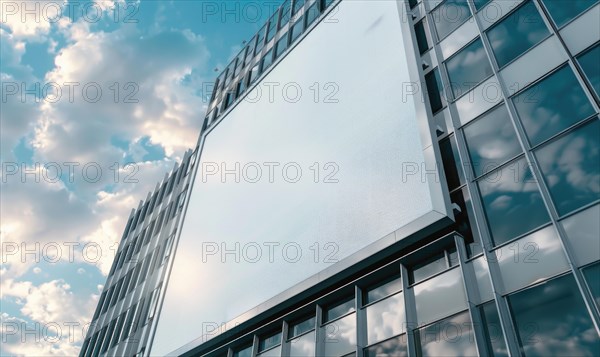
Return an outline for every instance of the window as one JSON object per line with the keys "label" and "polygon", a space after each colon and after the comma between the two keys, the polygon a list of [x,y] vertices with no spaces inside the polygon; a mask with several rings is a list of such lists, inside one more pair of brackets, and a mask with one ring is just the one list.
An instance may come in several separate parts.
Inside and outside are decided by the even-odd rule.
{"label": "window", "polygon": [[113,347],[120,342],[120,338],[122,330],[122,329],[126,315],[125,311],[118,317],[114,334],[113,335],[111,342],[111,348]]}
{"label": "window", "polygon": [[574,356],[595,355],[600,349],[600,340],[585,306],[574,278],[569,274],[508,296],[508,300],[516,328],[522,353],[526,356],[536,356],[555,355]]}
{"label": "window", "polygon": [[484,334],[486,341],[486,348],[490,356],[499,357],[508,357],[508,353],[504,339],[504,336],[494,300],[484,304],[479,307],[480,314],[484,330]]}
{"label": "window", "polygon": [[472,165],[476,176],[490,172],[522,152],[521,147],[519,143],[506,106],[503,104],[470,123],[464,127],[464,133]]}
{"label": "window", "polygon": [[304,22],[302,17],[296,21],[292,27],[290,41],[290,43],[292,43],[300,36],[304,29]]}
{"label": "window", "polygon": [[288,22],[289,22],[291,13],[290,15],[291,1],[293,0],[285,0],[281,10],[281,15],[279,27],[280,28],[284,27]]}
{"label": "window", "polygon": [[446,66],[451,86],[455,99],[466,93],[492,74],[492,69],[487,56],[483,47],[481,39],[476,40],[446,61]]}
{"label": "window", "polygon": [[492,0],[474,0],[474,4],[476,9],[479,10],[489,3]]}
{"label": "window", "polygon": [[447,183],[450,190],[457,188],[466,182],[463,170],[463,164],[460,160],[458,150],[456,144],[456,140],[454,135],[452,135],[439,142],[443,165]]}
{"label": "window", "polygon": [[316,334],[315,329],[316,319],[314,316],[302,319],[290,324],[288,333],[290,350],[289,357],[296,357],[315,356],[315,344]]}
{"label": "window", "polygon": [[577,267],[581,267],[594,262],[600,259],[600,232],[600,220],[597,218],[600,217],[600,204],[594,205],[567,217],[561,223],[565,231],[568,245],[572,248],[572,252],[575,258],[574,260]]}
{"label": "window", "polygon": [[277,27],[278,17],[279,14],[276,10],[276,12],[271,18],[269,21],[268,26],[268,31],[266,39],[266,42],[269,43],[274,37],[277,31]]}
{"label": "window", "polygon": [[136,304],[135,304],[127,311],[127,315],[121,336],[121,341],[122,341],[129,337],[130,331],[134,320],[134,316],[136,311]]}
{"label": "window", "polygon": [[532,146],[536,145],[583,119],[592,115],[594,110],[570,67],[566,66],[514,97],[513,101]]}
{"label": "window", "polygon": [[[275,333],[260,339],[259,341],[258,352],[260,356],[266,356],[267,354],[262,352],[270,350],[268,355],[275,355],[279,356],[280,354],[281,347],[280,349],[282,333],[280,332]],[[274,348],[278,346],[280,348]],[[278,352],[280,353],[272,353],[274,352]]]}
{"label": "window", "polygon": [[252,84],[257,80],[260,74],[259,71],[259,66],[257,63],[251,70],[249,74],[249,83]]}
{"label": "window", "polygon": [[595,91],[598,96],[600,96],[600,45],[596,45],[596,46],[581,55],[579,55],[577,59],[585,74]]}
{"label": "window", "polygon": [[399,273],[380,282],[375,285],[368,288],[364,294],[363,303],[368,304],[382,299],[386,297],[402,290],[402,282]]}
{"label": "window", "polygon": [[366,357],[408,357],[407,346],[407,338],[405,333],[401,335],[390,339],[371,346],[366,348],[364,355]]}
{"label": "window", "polygon": [[245,347],[234,352],[233,356],[236,357],[251,357],[252,355],[252,345]]}
{"label": "window", "polygon": [[406,319],[404,307],[404,294],[400,292],[379,301],[366,307],[367,341],[367,345],[371,345],[406,332]]}
{"label": "window", "polygon": [[105,326],[100,332],[96,341],[95,347],[94,349],[93,356],[97,356],[101,353],[100,349],[102,345],[107,331],[107,327]]}
{"label": "window", "polygon": [[418,356],[439,356],[441,350],[449,356],[478,356],[477,350],[475,345],[472,324],[469,317],[468,312],[463,312],[435,323],[420,329],[415,332],[416,347]]}
{"label": "window", "polygon": [[101,353],[105,353],[108,349],[110,345],[112,335],[114,331],[116,323],[116,320],[112,320],[109,324],[104,339],[101,350]]}
{"label": "window", "polygon": [[312,6],[310,6],[305,17],[306,19],[306,26],[307,28],[313,23],[315,19],[317,19],[320,14],[319,7],[318,8],[319,3],[315,2]]}
{"label": "window", "polygon": [[294,4],[292,13],[295,14],[304,6],[305,0],[294,0]]}
{"label": "window", "polygon": [[323,356],[344,356],[356,350],[356,313],[351,314],[329,323],[321,328],[324,337],[323,350]]}
{"label": "window", "polygon": [[425,79],[428,96],[432,112],[435,113],[442,109],[444,105],[442,101],[443,91],[441,80],[439,76],[438,69],[436,68],[430,72],[425,75]]}
{"label": "window", "polygon": [[471,16],[468,4],[466,0],[446,0],[432,11],[433,20],[439,39],[443,39],[455,30]]}
{"label": "window", "polygon": [[524,5],[520,7],[513,13],[499,23],[493,26],[487,33],[488,38],[499,67],[503,67],[548,36],[549,32],[533,2],[528,0]]}
{"label": "window", "polygon": [[424,25],[425,19],[422,20],[415,24],[415,33],[418,46],[419,50],[419,52],[421,55],[428,51],[429,49],[429,44],[427,38],[425,27]]}
{"label": "window", "polygon": [[526,161],[522,158],[499,169],[483,177],[478,183],[479,188],[492,239],[496,245],[501,244],[530,231],[549,221],[549,217],[534,179]]}
{"label": "window", "polygon": [[547,9],[557,26],[558,27],[562,26],[592,6],[598,0],[577,0],[573,1],[557,0],[542,0]]}
{"label": "window", "polygon": [[409,0],[409,5],[411,9],[412,9],[417,6],[418,2],[418,0]]}
{"label": "window", "polygon": [[479,238],[478,229],[470,222],[475,222],[474,212],[468,188],[464,187],[461,189],[456,191],[451,194],[451,202],[459,207],[460,211],[454,210],[455,220],[455,230],[463,236],[466,245],[468,258],[471,258],[481,253],[482,249]]}
{"label": "window", "polygon": [[588,287],[592,296],[595,300],[597,306],[600,310],[600,262],[596,263],[583,269],[582,271],[586,281]]}
{"label": "window", "polygon": [[446,249],[440,250],[433,253],[429,252],[424,253],[429,253],[424,259],[420,259],[418,263],[411,264],[409,268],[409,280],[412,285],[439,273],[447,269],[452,266],[457,265],[457,260],[454,264],[450,264],[449,256],[456,253],[456,248],[453,246]]}
{"label": "window", "polygon": [[288,35],[286,32],[279,40],[276,45],[275,56],[275,58],[279,58],[284,52],[287,48],[288,44]]}
{"label": "window", "polygon": [[244,61],[244,66],[245,66],[249,65],[251,61],[254,56],[254,47],[256,43],[256,37],[255,37],[250,40],[247,48],[246,55]]}
{"label": "window", "polygon": [[255,55],[258,55],[263,48],[265,43],[265,37],[266,25],[257,33],[256,38]]}
{"label": "window", "polygon": [[600,199],[600,186],[598,182],[600,175],[600,168],[598,164],[600,160],[600,122],[596,119],[580,128],[545,145],[536,152],[542,173],[545,178],[556,208],[560,215],[566,214],[580,207]]}
{"label": "window", "polygon": [[324,318],[323,317],[324,322],[331,321],[349,313],[355,311],[355,301],[353,297],[338,304],[329,307],[325,309]]}
{"label": "window", "polygon": [[273,55],[272,50],[269,50],[265,55],[262,60],[261,73],[264,73],[271,65],[273,61]]}

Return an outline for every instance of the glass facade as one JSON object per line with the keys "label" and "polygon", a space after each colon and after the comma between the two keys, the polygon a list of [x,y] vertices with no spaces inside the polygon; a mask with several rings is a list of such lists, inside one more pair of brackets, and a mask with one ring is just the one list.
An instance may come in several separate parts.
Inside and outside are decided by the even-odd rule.
{"label": "glass facade", "polygon": [[[249,329],[237,329],[214,345],[196,347],[186,355],[207,357],[240,356],[342,357],[347,356],[389,357],[404,356],[594,356],[600,354],[600,259],[598,217],[600,198],[600,38],[576,46],[562,33],[600,5],[598,1],[525,0],[501,7],[498,0],[448,0],[444,1],[412,1],[403,3],[412,34],[401,34],[405,40],[413,44],[422,91],[416,100],[424,103],[432,115],[419,117],[437,129],[437,143],[456,222],[445,230],[437,232],[395,256],[366,264],[336,286],[324,286],[317,294],[302,297],[285,309],[257,322]],[[162,283],[141,284],[162,268],[155,261],[161,245],[155,241],[168,237],[161,227],[155,239],[150,224],[166,225],[180,210],[167,210],[162,224],[157,218],[163,208],[153,202],[172,202],[168,196],[170,178],[132,214],[81,354],[98,356],[104,348],[110,356],[138,352],[146,340],[127,345],[118,342],[148,334],[147,311],[154,291]],[[207,113],[227,102],[227,88],[244,79],[251,86],[268,66],[277,66],[277,60],[293,48],[311,24],[319,23],[337,1],[285,1],[275,34],[266,25],[247,48],[242,65],[220,76],[226,84],[218,86]],[[529,55],[548,39],[556,39],[563,59],[546,68]],[[442,53],[440,42],[456,38],[460,27],[473,23],[473,32],[451,53]],[[517,62],[529,76],[526,83],[506,83],[507,74]],[[501,10],[487,25],[480,19],[487,7]],[[382,276],[378,272],[382,265],[393,266],[394,274]],[[136,237],[152,237],[150,244],[137,246]],[[265,42],[269,36],[275,39],[274,49]],[[184,178],[173,191],[184,191]],[[150,261],[147,275],[143,261]]]}

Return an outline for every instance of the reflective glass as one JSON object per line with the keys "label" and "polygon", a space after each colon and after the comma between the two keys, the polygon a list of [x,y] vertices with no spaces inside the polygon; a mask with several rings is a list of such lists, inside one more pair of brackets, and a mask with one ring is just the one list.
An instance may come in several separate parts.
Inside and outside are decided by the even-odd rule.
{"label": "reflective glass", "polygon": [[575,257],[575,263],[577,267],[583,266],[596,261],[600,259],[600,225],[600,205],[595,205],[568,217],[561,222],[565,230],[568,242]]}
{"label": "reflective glass", "polygon": [[491,300],[493,297],[492,287],[489,274],[489,268],[487,262],[486,257],[482,256],[469,263],[473,266],[479,294],[480,302]]}
{"label": "reflective glass", "polygon": [[315,322],[316,318],[315,317],[311,317],[301,322],[294,323],[290,328],[289,333],[289,337],[291,338],[299,335],[311,330],[315,328]]}
{"label": "reflective glass", "polygon": [[467,257],[470,258],[482,252],[482,249],[477,228],[474,224],[475,220],[473,208],[468,188],[464,187],[460,190],[458,190],[451,194],[451,202],[460,208],[460,212],[454,209],[455,221],[455,230],[463,236],[467,249]]}
{"label": "reflective glass", "polygon": [[600,309],[600,262],[597,263],[584,269],[583,270],[583,274],[585,278],[588,287],[599,309]]}
{"label": "reflective glass", "polygon": [[241,350],[234,352],[234,357],[251,357],[252,355],[252,346],[248,346]]}
{"label": "reflective glass", "polygon": [[261,51],[264,46],[265,42],[264,39],[266,29],[266,25],[257,33],[256,38],[255,54],[257,54]]}
{"label": "reflective glass", "polygon": [[290,349],[290,357],[315,357],[315,331],[312,332],[307,333],[299,337],[289,341]]}
{"label": "reflective glass", "polygon": [[468,312],[463,312],[418,330],[415,334],[417,353],[418,356],[430,356],[434,357],[445,356],[478,356],[477,349],[475,345],[472,324],[469,317]]}
{"label": "reflective glass", "polygon": [[408,357],[407,346],[407,338],[405,334],[399,336],[379,343],[375,345],[369,347],[364,350],[364,357]]}
{"label": "reflective glass", "polygon": [[466,141],[472,165],[476,176],[488,173],[522,152],[521,147],[518,141],[516,134],[505,105],[501,105],[465,126],[464,131]]}
{"label": "reflective glass", "polygon": [[524,234],[549,221],[549,217],[537,185],[525,160],[522,158],[491,173],[478,181],[480,192],[492,239],[496,245],[506,242],[520,235]]}
{"label": "reflective glass", "polygon": [[600,122],[595,119],[590,123],[540,148],[536,153],[540,166],[559,214],[563,215],[585,205],[600,199],[600,157]]}
{"label": "reflective glass", "polygon": [[290,17],[291,0],[285,0],[281,10],[281,16],[279,25],[279,29],[286,25],[289,21]]}
{"label": "reflective glass", "polygon": [[259,342],[259,352],[261,352],[265,350],[273,347],[280,344],[281,342],[281,332],[279,332],[265,338],[261,338]]}
{"label": "reflective glass", "polygon": [[498,313],[494,301],[491,301],[479,307],[483,324],[487,350],[490,355],[496,357],[508,357],[508,352],[506,346]]}
{"label": "reflective glass", "polygon": [[453,134],[439,143],[446,180],[448,184],[448,189],[453,190],[466,182],[464,175],[462,162],[461,162],[456,144],[456,140]]}
{"label": "reflective glass", "polygon": [[396,292],[399,292],[402,288],[402,281],[399,276],[393,278],[393,280],[385,282],[375,287],[369,288],[366,294],[365,299],[362,303],[367,304],[379,300]]}
{"label": "reflective glass", "polygon": [[574,278],[570,274],[552,280],[509,296],[508,300],[512,313],[521,346],[522,353],[526,356],[595,356],[600,350],[600,340],[585,306]]}
{"label": "reflective glass", "polygon": [[275,58],[279,58],[283,52],[287,49],[288,43],[288,35],[286,32],[277,43],[276,46]]}
{"label": "reflective glass", "polygon": [[446,0],[432,11],[433,20],[439,39],[442,39],[452,32],[468,19],[471,15],[468,4],[466,0]]}
{"label": "reflective glass", "polygon": [[436,68],[425,75],[425,79],[427,91],[431,107],[432,112],[435,113],[443,108],[442,97],[442,91],[443,89],[441,80],[437,68]]}
{"label": "reflective glass", "polygon": [[443,271],[447,269],[448,265],[446,260],[445,251],[440,252],[435,254],[414,265],[410,269],[410,278],[411,285],[427,278]]}
{"label": "reflective glass", "polygon": [[403,293],[399,293],[371,305],[366,308],[367,338],[367,344],[371,345],[399,334],[405,332],[406,320],[404,309],[404,302]]}
{"label": "reflective glass", "polygon": [[304,24],[303,17],[296,21],[292,27],[292,30],[291,34],[290,43],[292,43],[300,36],[304,29]]}
{"label": "reflective glass", "polygon": [[324,319],[325,322],[333,320],[350,312],[355,311],[355,302],[354,298],[351,299],[343,302],[343,303],[330,307],[325,310]]}
{"label": "reflective glass", "polygon": [[257,356],[258,357],[280,357],[281,355],[281,351],[282,349],[280,344],[279,346],[275,347],[263,352],[258,353]]}
{"label": "reflective glass", "polygon": [[542,0],[543,2],[557,26],[560,27],[581,13],[585,10],[591,7],[598,0]]}
{"label": "reflective glass", "polygon": [[425,30],[424,23],[425,20],[422,20],[415,24],[415,33],[419,50],[420,54],[423,54],[428,51],[429,47],[429,45],[426,34]]}
{"label": "reflective glass", "polygon": [[464,289],[462,274],[460,269],[456,268],[437,276],[431,279],[420,283],[414,286],[415,299],[417,316],[417,321],[419,325],[427,324],[463,310],[467,308],[467,304]]}
{"label": "reflective glass", "polygon": [[355,350],[356,342],[356,314],[353,313],[345,317],[330,323],[322,327],[325,338],[323,346],[324,346],[324,350],[323,357],[336,357],[343,356]]}
{"label": "reflective glass", "polygon": [[489,40],[499,67],[502,67],[538,43],[550,34],[538,11],[532,1],[529,1],[499,23],[493,26],[487,33]]}
{"label": "reflective glass", "polygon": [[265,55],[262,60],[261,72],[263,72],[267,70],[271,65],[273,61],[273,55],[272,50],[269,50]]}
{"label": "reflective glass", "polygon": [[305,0],[294,0],[293,13],[294,14],[295,14],[304,6]]}
{"label": "reflective glass", "polygon": [[507,293],[515,291],[541,280],[561,273],[567,271],[569,267],[559,239],[553,226],[548,226],[509,244],[503,246],[494,252],[496,260],[497,259],[503,284],[501,288],[503,293]]}
{"label": "reflective glass", "polygon": [[278,13],[276,11],[276,14],[272,16],[272,17],[269,22],[268,27],[268,31],[267,35],[266,40],[267,43],[272,40],[275,35],[277,31],[277,29]]}
{"label": "reflective glass", "polygon": [[492,69],[487,56],[483,47],[481,39],[479,38],[446,61],[446,66],[452,90],[455,98],[456,98],[469,91],[492,74]]}
{"label": "reflective glass", "polygon": [[532,146],[536,145],[581,120],[593,114],[594,110],[570,67],[566,66],[513,98],[515,106]]}
{"label": "reflective glass", "polygon": [[581,55],[577,59],[583,70],[586,76],[590,82],[595,91],[598,96],[600,96],[600,45],[596,45],[595,47]]}
{"label": "reflective glass", "polygon": [[482,8],[488,3],[492,0],[474,0],[474,4],[477,10],[481,9]]}
{"label": "reflective glass", "polygon": [[310,26],[319,15],[320,14],[319,11],[318,3],[314,3],[307,11],[306,20],[307,27]]}

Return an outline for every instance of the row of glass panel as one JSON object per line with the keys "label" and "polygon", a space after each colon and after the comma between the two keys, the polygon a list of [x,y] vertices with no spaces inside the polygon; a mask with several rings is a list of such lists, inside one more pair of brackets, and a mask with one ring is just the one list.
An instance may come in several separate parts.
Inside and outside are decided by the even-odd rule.
{"label": "row of glass panel", "polygon": [[[308,2],[309,6],[303,14],[294,19],[287,33],[282,34],[272,48],[263,55],[251,69],[236,83],[230,86],[231,81],[239,75],[252,61],[255,56],[259,55],[264,46],[276,37],[275,34],[290,22],[289,12],[290,8],[289,0],[276,13],[251,42],[236,58],[225,72],[217,79],[213,93],[213,101],[220,99],[221,93],[224,97],[206,117],[205,124],[213,121],[228,108],[275,62],[300,36],[320,15],[324,10],[332,4],[334,0],[313,0]],[[305,4],[305,0],[295,0],[292,13],[294,17]],[[268,29],[278,29],[269,32],[264,37],[264,33]],[[281,14],[281,19],[277,27],[278,14]]]}
{"label": "row of glass panel", "polygon": [[[271,326],[273,332],[259,335],[256,356],[298,356],[307,357],[316,355],[330,357],[355,356],[359,334],[365,334],[364,356],[392,357],[408,355],[408,336],[413,335],[417,356],[478,356],[475,330],[480,329],[484,341],[477,341],[481,349],[493,356],[508,356],[502,325],[490,289],[479,285],[480,290],[490,290],[486,298],[470,300],[478,305],[469,312],[464,283],[473,283],[460,272],[476,262],[468,262],[463,269],[453,265],[452,253],[457,249],[449,247],[440,251],[445,258],[433,259],[440,254],[434,254],[422,261],[408,266],[409,280],[415,282],[405,289],[409,295],[414,296],[414,307],[406,300],[401,277],[396,273],[361,290],[362,307],[356,312],[356,297],[341,298],[323,307],[321,326],[317,326],[317,316],[308,312],[306,317],[288,321],[288,336],[283,336],[281,324]],[[558,273],[548,272],[542,278],[516,284],[518,288],[504,293],[523,356],[555,355],[558,350],[560,355],[592,355],[600,349],[600,339],[574,278],[566,269]],[[600,309],[600,261],[583,269],[587,287],[596,301],[596,308]],[[250,338],[247,345],[237,345],[233,350],[233,357],[252,357],[254,348]],[[512,270],[507,278],[526,272],[527,266],[516,264],[522,272]],[[405,314],[413,308],[417,323],[410,323]],[[483,279],[476,278],[478,285],[489,284],[489,275]],[[481,322],[473,324],[470,314],[476,314]],[[482,264],[476,271],[479,276]]]}

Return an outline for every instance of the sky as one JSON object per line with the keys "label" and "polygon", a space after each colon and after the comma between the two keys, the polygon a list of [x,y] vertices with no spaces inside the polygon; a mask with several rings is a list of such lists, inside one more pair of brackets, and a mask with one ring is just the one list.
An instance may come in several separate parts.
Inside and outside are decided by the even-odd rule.
{"label": "sky", "polygon": [[196,142],[214,79],[266,20],[281,1],[184,0],[178,1],[10,1],[0,0],[1,103],[0,116],[0,197],[0,312],[1,332],[0,355],[70,356],[78,353],[110,267],[129,214]]}

